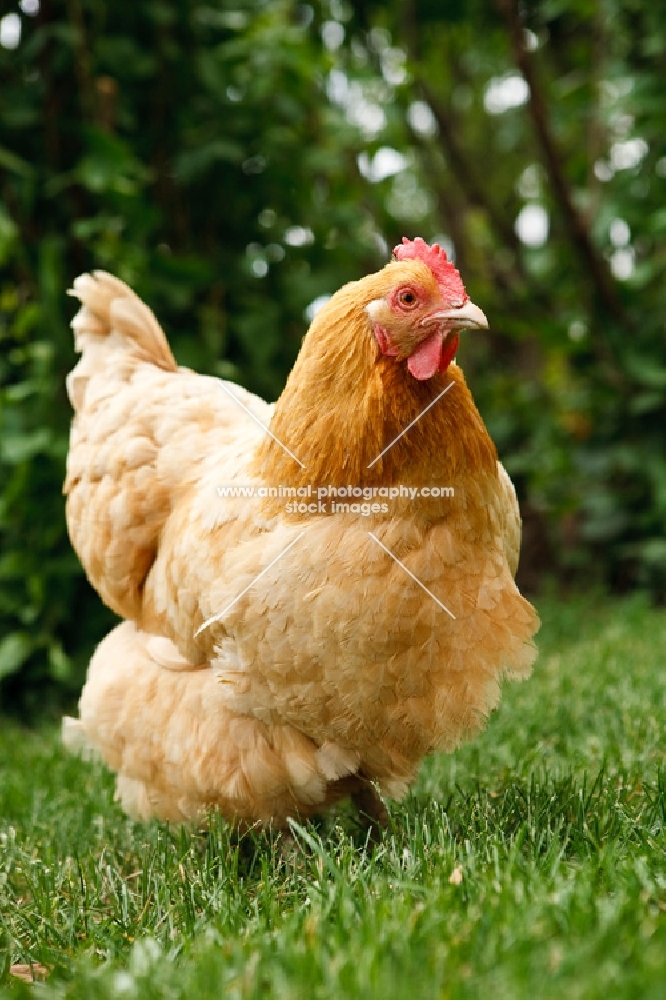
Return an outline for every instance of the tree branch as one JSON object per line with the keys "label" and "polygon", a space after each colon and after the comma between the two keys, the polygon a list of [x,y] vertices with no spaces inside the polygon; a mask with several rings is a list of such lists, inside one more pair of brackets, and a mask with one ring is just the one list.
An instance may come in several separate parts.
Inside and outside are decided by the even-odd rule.
{"label": "tree branch", "polygon": [[588,225],[595,215],[601,201],[602,183],[596,175],[594,169],[595,163],[604,154],[608,140],[607,131],[603,123],[600,105],[600,84],[604,77],[606,58],[606,54],[609,50],[609,40],[604,16],[600,5],[598,4],[592,25],[591,58],[591,69],[590,73],[591,83],[595,98],[591,103],[588,142],[588,168],[587,185],[590,195],[589,204],[585,213],[585,218]]}
{"label": "tree branch", "polygon": [[74,40],[75,70],[78,87],[78,95],[84,121],[90,120],[91,116],[94,93],[91,64],[90,45],[87,35],[81,0],[68,0],[67,5],[70,23],[74,30]]}
{"label": "tree branch", "polygon": [[[420,152],[423,164],[426,169],[431,187],[436,199],[437,213],[452,239],[455,247],[455,266],[463,273],[468,271],[467,257],[468,253],[465,225],[465,216],[470,206],[464,191],[459,193],[446,184],[431,147],[418,135],[410,130],[411,141]],[[520,282],[515,267],[503,266],[498,257],[491,257],[486,264],[493,281],[510,299],[517,301],[520,296]]]}
{"label": "tree branch", "polygon": [[404,0],[401,9],[401,38],[411,64],[417,91],[430,108],[438,125],[438,146],[442,151],[456,187],[446,182],[431,143],[407,126],[413,145],[417,148],[437,205],[437,214],[452,238],[456,253],[456,266],[463,272],[467,271],[466,259],[468,255],[465,220],[470,207],[480,209],[486,217],[495,240],[513,251],[513,261],[501,260],[501,255],[490,256],[486,266],[493,281],[509,300],[516,304],[528,289],[531,299],[548,310],[549,304],[523,266],[522,246],[506,213],[498,210],[458,138],[461,129],[454,113],[433,91],[421,70],[420,38],[415,0]]}
{"label": "tree branch", "polygon": [[[527,288],[534,285],[533,279],[527,274],[523,265],[523,247],[506,212],[498,209],[489,195],[488,186],[477,172],[458,139],[461,130],[454,114],[432,89],[428,81],[420,70],[420,37],[414,0],[405,0],[402,10],[401,23],[403,42],[411,63],[417,88],[430,108],[437,122],[441,146],[454,177],[467,203],[483,211],[499,243],[511,250],[514,260],[512,275],[504,275],[504,284],[515,284],[516,276]],[[439,183],[438,200],[442,204],[442,187]]]}
{"label": "tree branch", "polygon": [[463,191],[468,202],[472,205],[481,208],[487,216],[501,243],[510,248],[519,263],[522,256],[522,246],[510,222],[495,206],[488,197],[487,187],[482,183],[457,140],[457,125],[451,113],[423,79],[419,79],[418,84],[424,98],[430,107],[437,122],[443,149],[458,183]]}
{"label": "tree branch", "polygon": [[551,129],[547,102],[534,66],[533,60],[525,45],[525,35],[518,0],[496,0],[498,8],[505,20],[509,34],[515,62],[529,86],[528,108],[543,161],[553,193],[571,242],[589,276],[598,301],[604,311],[630,325],[607,263],[593,243],[583,216],[576,208],[563,168],[563,158]]}

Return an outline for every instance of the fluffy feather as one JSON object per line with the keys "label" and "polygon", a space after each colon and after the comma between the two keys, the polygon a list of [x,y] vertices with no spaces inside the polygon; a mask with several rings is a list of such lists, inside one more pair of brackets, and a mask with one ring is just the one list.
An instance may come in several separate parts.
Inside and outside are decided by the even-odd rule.
{"label": "fluffy feather", "polygon": [[[76,279],[73,292],[83,304],[73,324],[82,358],[67,381],[75,413],[65,486],[69,535],[90,579],[106,603],[125,619],[97,648],[80,701],[80,723],[67,722],[70,741],[95,747],[118,774],[118,798],[131,815],[186,820],[213,806],[236,822],[285,824],[289,815],[309,815],[374,781],[388,797],[402,795],[426,753],[453,749],[477,731],[498,702],[501,678],[528,676],[538,618],[513,584],[521,533],[516,497],[457,365],[413,377],[409,360],[428,336],[442,343],[456,326],[442,284],[423,258],[408,256],[339,291],[315,319],[275,409],[237,386],[178,369],[155,317],[123,283],[101,272]],[[220,496],[218,486],[383,488],[399,483],[409,487],[453,486],[456,497],[395,498],[387,511],[367,515],[299,512],[281,496]]]}

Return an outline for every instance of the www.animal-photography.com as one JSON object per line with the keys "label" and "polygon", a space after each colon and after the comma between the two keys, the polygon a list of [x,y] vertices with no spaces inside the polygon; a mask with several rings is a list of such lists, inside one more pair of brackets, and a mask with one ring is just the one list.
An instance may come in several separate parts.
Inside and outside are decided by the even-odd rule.
{"label": "www.animal-photography.com", "polygon": [[653,3],[493,0],[486,4],[423,0],[242,0],[6,0],[0,21],[0,997],[115,998],[530,999],[660,998],[666,994],[666,685],[666,345],[666,106],[663,100],[666,12]]}

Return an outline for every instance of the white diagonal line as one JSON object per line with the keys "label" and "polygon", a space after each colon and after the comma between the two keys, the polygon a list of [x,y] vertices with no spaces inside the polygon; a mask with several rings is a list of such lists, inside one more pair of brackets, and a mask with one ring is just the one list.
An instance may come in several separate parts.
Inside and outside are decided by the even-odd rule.
{"label": "white diagonal line", "polygon": [[368,533],[393,560],[439,605],[452,619],[456,620],[456,616],[413,574],[372,532],[368,531]]}
{"label": "white diagonal line", "polygon": [[293,459],[305,470],[305,465],[291,452],[255,414],[221,381],[217,381],[218,386],[230,396],[267,434]]}
{"label": "white diagonal line", "polygon": [[369,469],[403,436],[409,431],[414,424],[419,421],[424,414],[442,398],[454,384],[452,380],[440,393],[437,397],[433,400],[410,422],[408,426],[401,431],[366,468]]}
{"label": "white diagonal line", "polygon": [[199,628],[195,633],[195,638],[204,630],[214,622],[220,620],[257,581],[294,546],[305,533],[305,531],[301,531],[298,536],[289,543],[253,580],[219,613],[207,619]]}

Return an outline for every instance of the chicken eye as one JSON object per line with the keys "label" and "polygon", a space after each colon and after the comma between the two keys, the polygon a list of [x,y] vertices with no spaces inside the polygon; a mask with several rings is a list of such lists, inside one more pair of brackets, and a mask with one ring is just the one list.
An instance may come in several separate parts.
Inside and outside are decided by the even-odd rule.
{"label": "chicken eye", "polygon": [[398,300],[401,306],[409,309],[414,307],[417,303],[417,297],[415,292],[410,289],[404,289],[399,293]]}

